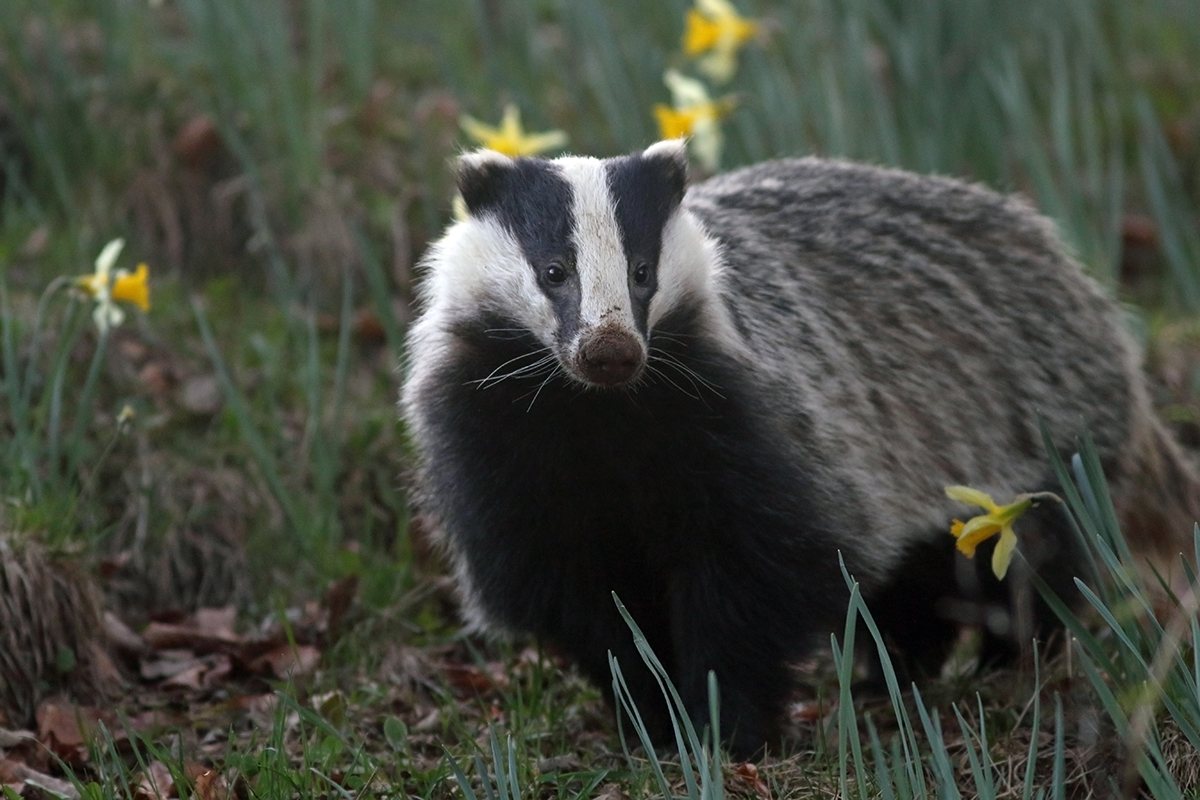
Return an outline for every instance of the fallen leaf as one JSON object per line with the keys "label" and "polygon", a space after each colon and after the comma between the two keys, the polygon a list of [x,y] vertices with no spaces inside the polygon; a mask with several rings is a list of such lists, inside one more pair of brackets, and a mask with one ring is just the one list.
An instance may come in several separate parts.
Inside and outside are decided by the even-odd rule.
{"label": "fallen leaf", "polygon": [[143,661],[140,666],[139,671],[142,678],[148,681],[153,681],[169,678],[194,668],[203,662],[191,649],[169,648],[157,652],[157,658]]}
{"label": "fallen leaf", "polygon": [[486,692],[495,689],[506,689],[509,683],[502,664],[498,662],[490,663],[487,670],[475,664],[465,664],[449,662],[443,662],[439,666],[449,685],[456,689],[475,692]]}
{"label": "fallen leaf", "polygon": [[270,650],[250,664],[251,671],[257,674],[270,674],[278,678],[286,680],[309,674],[320,664],[321,652],[317,648],[307,645],[292,646],[285,643]]}
{"label": "fallen leaf", "polygon": [[185,648],[202,655],[214,652],[231,652],[243,642],[242,638],[232,631],[231,609],[200,609],[194,616],[178,622],[151,621],[141,635],[149,646],[158,650]]}
{"label": "fallen leaf", "polygon": [[37,740],[36,734],[27,730],[10,730],[0,726],[0,749],[10,749],[18,746],[26,742]]}
{"label": "fallen leaf", "polygon": [[146,771],[141,774],[134,792],[135,800],[166,800],[166,798],[178,797],[173,777],[170,771],[162,762],[156,760],[151,762]]}
{"label": "fallen leaf", "polygon": [[21,784],[34,787],[55,797],[65,800],[79,800],[80,794],[73,784],[67,781],[52,777],[21,764],[16,764],[14,768],[14,776],[18,783],[16,790],[24,795]]}
{"label": "fallen leaf", "polygon": [[761,779],[758,768],[754,763],[749,762],[746,762],[735,765],[733,769],[734,775],[749,785],[757,795],[765,800],[770,800],[771,796],[770,790],[766,783]]}
{"label": "fallen leaf", "polygon": [[233,795],[226,780],[216,770],[208,769],[194,777],[193,800],[227,800]]}
{"label": "fallen leaf", "polygon": [[108,729],[108,734],[116,741],[123,741],[128,737],[119,726],[113,713],[86,706],[77,706],[61,699],[43,701],[36,711],[38,738],[49,750],[70,764],[82,764],[88,760],[88,744],[101,736],[101,725]]}
{"label": "fallen leaf", "polygon": [[105,632],[109,643],[113,645],[120,654],[129,657],[141,656],[147,653],[149,649],[145,641],[125,624],[122,620],[110,611],[105,611],[103,617]]}
{"label": "fallen leaf", "polygon": [[167,688],[197,690],[201,689],[203,685],[203,675],[207,668],[201,661],[190,668],[176,674],[162,682],[162,687]]}
{"label": "fallen leaf", "polygon": [[208,668],[204,673],[202,681],[203,688],[212,689],[229,680],[233,670],[232,658],[223,654],[217,654],[208,658],[207,662]]}
{"label": "fallen leaf", "polygon": [[815,699],[795,702],[790,708],[788,715],[791,720],[799,722],[814,722],[823,718],[830,708],[828,705],[824,705]]}
{"label": "fallen leaf", "polygon": [[609,783],[600,787],[599,792],[596,796],[596,800],[631,800],[630,796],[619,784],[613,783]]}

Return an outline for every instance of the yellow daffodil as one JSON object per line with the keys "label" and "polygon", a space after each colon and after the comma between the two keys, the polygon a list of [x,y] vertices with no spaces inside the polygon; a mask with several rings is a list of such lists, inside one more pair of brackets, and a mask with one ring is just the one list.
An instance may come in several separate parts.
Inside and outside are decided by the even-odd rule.
{"label": "yellow daffodil", "polygon": [[562,148],[568,140],[567,134],[560,130],[554,130],[543,133],[527,134],[522,129],[518,107],[512,103],[505,107],[501,124],[495,127],[487,125],[468,115],[461,116],[459,121],[462,128],[467,135],[484,147],[513,157],[534,155],[549,150]]}
{"label": "yellow daffodil", "polygon": [[93,318],[100,331],[106,331],[123,323],[124,311],[117,305],[118,301],[131,303],[148,312],[150,306],[150,300],[148,280],[149,272],[146,264],[140,264],[132,274],[127,270],[113,270],[113,266],[124,245],[124,239],[118,238],[107,243],[95,261],[95,271],[91,274],[77,277],[73,284],[96,299],[96,306],[93,312]]}
{"label": "yellow daffodil", "polygon": [[1017,540],[1011,524],[1032,505],[1037,495],[1018,495],[1012,503],[1000,507],[987,493],[965,486],[949,486],[944,489],[947,496],[960,502],[984,508],[988,513],[974,517],[966,522],[954,520],[950,531],[958,539],[957,546],[960,551],[973,558],[976,547],[991,536],[999,534],[1000,538],[993,553],[992,570],[999,580],[1005,577]]}
{"label": "yellow daffodil", "polygon": [[1019,494],[1007,505],[998,505],[987,493],[965,486],[949,486],[945,488],[946,496],[963,503],[984,508],[988,513],[974,517],[965,522],[955,519],[952,523],[950,532],[957,538],[957,548],[968,557],[973,558],[977,546],[991,536],[999,534],[1000,538],[993,552],[992,569],[998,579],[1004,579],[1017,543],[1016,535],[1012,527],[1015,520],[1026,511],[1042,500],[1063,501],[1058,496],[1050,492]]}
{"label": "yellow daffodil", "polygon": [[666,139],[690,136],[690,144],[697,159],[704,168],[711,172],[718,168],[723,139],[718,122],[734,107],[733,97],[727,97],[713,101],[703,83],[698,80],[686,77],[671,68],[664,75],[664,82],[672,93],[673,106],[658,104],[653,109],[659,125],[661,138]]}
{"label": "yellow daffodil", "polygon": [[758,34],[759,25],[756,21],[741,17],[729,0],[696,0],[696,7],[688,11],[683,47],[686,54],[693,57],[704,55],[698,62],[697,67],[717,83],[727,83],[736,71],[738,50]]}

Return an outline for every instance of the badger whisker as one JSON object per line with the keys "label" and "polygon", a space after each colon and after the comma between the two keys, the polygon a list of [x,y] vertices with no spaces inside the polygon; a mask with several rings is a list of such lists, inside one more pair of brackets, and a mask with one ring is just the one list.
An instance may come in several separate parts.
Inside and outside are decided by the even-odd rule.
{"label": "badger whisker", "polygon": [[[489,388],[507,379],[535,372],[549,361],[553,361],[555,357],[547,348],[519,355],[504,362],[498,366],[484,378],[468,381],[467,384],[475,384],[479,389]],[[497,373],[508,365],[526,358],[540,355],[539,359],[531,364],[520,367],[498,376]]]}
{"label": "badger whisker", "polygon": [[527,413],[531,411],[534,404],[545,387],[548,382],[555,376],[557,370],[551,370],[550,372],[542,382],[534,393],[526,410]]}
{"label": "badger whisker", "polygon": [[717,386],[680,360],[677,356],[658,349],[652,349],[650,355],[651,360],[660,362],[674,368],[687,378],[699,393],[700,388],[697,384],[701,385],[723,400],[725,397]]}
{"label": "badger whisker", "polygon": [[648,363],[646,367],[646,374],[661,378],[668,383],[678,391],[691,398],[699,400],[701,399],[699,387],[692,381],[692,389],[695,391],[690,391],[682,386],[674,380],[661,369],[652,363]]}

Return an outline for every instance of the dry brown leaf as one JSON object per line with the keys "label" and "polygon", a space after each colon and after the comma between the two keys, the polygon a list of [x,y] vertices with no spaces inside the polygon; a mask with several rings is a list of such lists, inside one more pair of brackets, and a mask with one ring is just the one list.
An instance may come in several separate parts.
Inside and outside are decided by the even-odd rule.
{"label": "dry brown leaf", "polygon": [[139,671],[142,678],[148,681],[154,681],[172,677],[193,668],[203,662],[192,650],[171,648],[158,651],[157,658],[146,660],[141,663]]}
{"label": "dry brown leaf", "polygon": [[151,762],[146,771],[140,774],[134,793],[136,800],[163,800],[179,796],[170,770],[161,762],[156,760]]}
{"label": "dry brown leaf", "polygon": [[185,648],[202,655],[214,652],[231,652],[244,642],[243,638],[233,631],[233,622],[236,615],[236,609],[229,607],[218,609],[199,609],[195,615],[176,622],[152,621],[143,632],[142,637],[151,647],[159,650]]}
{"label": "dry brown leaf", "polygon": [[770,800],[771,796],[770,790],[766,783],[761,779],[758,768],[754,763],[748,762],[738,764],[734,765],[733,770],[734,776],[750,786],[750,787],[757,795],[765,800]]}
{"label": "dry brown leaf", "polygon": [[260,674],[268,672],[278,678],[286,680],[291,679],[312,673],[320,663],[321,653],[315,646],[303,645],[294,647],[284,644],[274,648],[259,658],[251,665],[252,671]]}
{"label": "dry brown leaf", "polygon": [[226,800],[233,795],[225,778],[214,769],[206,769],[194,777],[194,783],[193,800]]}
{"label": "dry brown leaf", "polygon": [[609,783],[600,787],[599,792],[596,796],[596,800],[631,800],[630,795],[626,793],[622,787],[616,783]]}
{"label": "dry brown leaf", "polygon": [[815,699],[795,702],[790,707],[788,711],[788,715],[792,721],[801,722],[814,722],[822,719],[830,709],[830,706],[826,705]]}
{"label": "dry brown leaf", "polygon": [[452,688],[479,693],[498,689],[503,690],[507,688],[509,683],[503,664],[496,662],[488,663],[485,669],[475,664],[466,664],[450,662],[443,662],[439,666],[447,682]]}
{"label": "dry brown leaf", "polygon": [[176,674],[162,682],[161,686],[166,689],[177,689],[200,690],[203,684],[203,675],[207,668],[201,661],[190,668]]}
{"label": "dry brown leaf", "polygon": [[13,789],[24,796],[24,787],[35,787],[44,793],[70,800],[79,800],[80,794],[72,783],[51,776],[18,763],[14,765],[14,776],[17,782]]}
{"label": "dry brown leaf", "polygon": [[100,725],[105,726],[114,740],[121,741],[128,737],[118,725],[113,713],[86,706],[77,706],[61,699],[43,701],[36,711],[38,740],[55,754],[70,764],[80,764],[86,762],[88,757],[87,744],[100,737]]}
{"label": "dry brown leaf", "polygon": [[202,685],[204,689],[212,689],[229,680],[233,670],[232,658],[223,654],[217,654],[208,658],[208,667],[203,676]]}
{"label": "dry brown leaf", "polygon": [[37,737],[33,732],[26,730],[10,730],[0,726],[0,750],[13,748],[30,741],[36,741]]}
{"label": "dry brown leaf", "polygon": [[104,628],[108,641],[121,655],[132,658],[146,654],[149,649],[145,641],[111,611],[105,611],[103,615]]}
{"label": "dry brown leaf", "polygon": [[0,785],[11,785],[18,783],[17,773],[18,767],[23,766],[19,762],[5,758],[0,758]]}

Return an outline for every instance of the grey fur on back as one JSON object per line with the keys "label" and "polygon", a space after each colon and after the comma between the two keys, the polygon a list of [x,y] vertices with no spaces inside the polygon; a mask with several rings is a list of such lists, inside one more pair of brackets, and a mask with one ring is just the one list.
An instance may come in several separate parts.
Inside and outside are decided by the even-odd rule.
{"label": "grey fur on back", "polygon": [[858,533],[864,559],[883,575],[914,534],[945,535],[945,519],[965,511],[942,495],[946,484],[970,484],[1006,503],[1014,493],[1049,484],[1050,474],[1035,415],[1043,414],[1059,448],[1073,448],[1074,436],[1090,429],[1115,483],[1130,470],[1127,455],[1147,434],[1134,428],[1153,424],[1135,352],[1123,332],[1119,310],[1067,255],[1046,221],[1019,200],[956,181],[833,161],[806,159],[769,162],[708,180],[690,189],[684,204],[722,245],[723,298],[750,350],[767,393],[763,398],[784,425],[801,413],[817,426],[816,440],[796,443],[830,474],[830,498]]}

